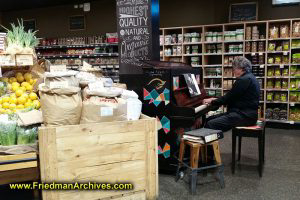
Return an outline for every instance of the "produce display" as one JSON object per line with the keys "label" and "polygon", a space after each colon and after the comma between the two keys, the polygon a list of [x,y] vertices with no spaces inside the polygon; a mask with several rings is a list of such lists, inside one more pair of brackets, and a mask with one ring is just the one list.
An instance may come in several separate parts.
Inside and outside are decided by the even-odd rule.
{"label": "produce display", "polygon": [[17,26],[13,23],[11,23],[11,30],[5,27],[2,27],[6,29],[7,33],[6,37],[7,45],[5,52],[6,54],[10,54],[13,55],[22,53],[27,54],[35,54],[34,51],[34,47],[38,45],[38,40],[35,35],[37,31],[32,32],[31,30],[25,31],[23,23],[23,20],[18,20],[18,24]]}
{"label": "produce display", "polygon": [[289,119],[292,121],[300,121],[300,108],[291,108],[290,110],[290,114]]}
{"label": "produce display", "polygon": [[4,77],[0,79],[1,80],[0,85],[5,85],[7,86],[5,87],[1,87],[5,90],[6,87],[6,91],[6,92],[2,94],[1,98],[0,99],[0,114],[11,114],[17,111],[32,107],[32,108],[39,109],[40,107],[40,103],[37,95],[33,90],[34,85],[36,82],[38,80],[33,78],[32,74],[28,73],[25,73],[17,72],[15,76],[9,77]]}

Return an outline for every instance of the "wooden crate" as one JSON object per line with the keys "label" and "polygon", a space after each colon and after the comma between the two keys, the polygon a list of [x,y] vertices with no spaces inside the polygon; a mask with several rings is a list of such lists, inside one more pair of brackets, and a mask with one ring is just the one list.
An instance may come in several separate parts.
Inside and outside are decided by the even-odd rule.
{"label": "wooden crate", "polygon": [[86,182],[93,181],[101,183],[113,183],[128,182],[134,185],[134,190],[110,191],[77,191],[73,190],[65,191],[57,191],[43,190],[43,200],[87,200],[111,198],[122,199],[155,199],[158,195],[158,171],[157,148],[157,136],[156,119],[143,115],[140,120],[134,121],[112,122],[68,126],[52,127],[43,127],[39,129],[39,145],[41,178],[42,182]]}
{"label": "wooden crate", "polygon": [[[0,185],[5,184],[21,182],[28,181],[38,180],[39,178],[39,173],[37,165],[37,161],[34,159],[37,159],[37,154],[35,153],[25,153],[27,154],[11,155],[1,155],[0,158]],[[26,159],[32,159],[32,161],[26,161]],[[8,164],[3,164],[3,163],[7,163]]]}

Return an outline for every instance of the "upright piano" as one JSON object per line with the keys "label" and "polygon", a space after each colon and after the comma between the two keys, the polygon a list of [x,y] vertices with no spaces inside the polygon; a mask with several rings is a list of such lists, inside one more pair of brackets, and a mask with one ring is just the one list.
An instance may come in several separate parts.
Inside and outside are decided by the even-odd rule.
{"label": "upright piano", "polygon": [[[203,99],[207,98],[207,95],[201,83],[203,78],[201,69],[192,67],[183,63],[179,63],[156,61],[144,61],[145,65],[143,69],[144,76],[143,95],[143,113],[149,116],[156,117],[158,126],[158,145],[159,167],[159,171],[162,173],[172,173],[176,171],[177,162],[174,156],[178,151],[180,139],[185,130],[198,127],[202,119],[208,111],[215,109],[202,103]],[[193,74],[198,85],[201,93],[195,96],[190,93],[184,74]]]}

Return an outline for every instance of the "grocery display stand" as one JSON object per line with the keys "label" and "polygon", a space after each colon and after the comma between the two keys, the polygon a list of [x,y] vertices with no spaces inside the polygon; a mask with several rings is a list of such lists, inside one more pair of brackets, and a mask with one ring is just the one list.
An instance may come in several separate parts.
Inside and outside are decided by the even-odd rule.
{"label": "grocery display stand", "polygon": [[[29,181],[39,181],[38,156],[36,152],[27,153],[12,155],[0,155],[0,185]],[[12,55],[4,54],[0,54],[0,65],[2,69],[6,71],[23,67],[33,66],[33,54],[18,54]],[[33,192],[37,194],[37,191]]]}
{"label": "grocery display stand", "polygon": [[[300,37],[292,37],[294,22],[300,22],[300,19],[285,19],[281,20],[257,21],[248,22],[220,24],[196,26],[189,26],[169,28],[161,28],[161,60],[170,61],[177,61],[187,63],[202,70],[204,75],[203,83],[206,89],[211,96],[220,96],[225,94],[231,87],[235,79],[232,74],[232,67],[230,63],[226,62],[227,58],[233,56],[244,56],[251,61],[262,59],[253,65],[253,69],[258,72],[255,75],[261,83],[260,117],[273,122],[280,122],[293,124],[300,123],[300,119],[296,120],[290,115],[295,108],[300,109],[300,101],[295,102],[290,99],[291,93],[296,92],[300,93],[300,90],[291,90],[292,82],[293,79],[300,79],[300,77],[294,76],[291,72],[292,66],[297,66],[299,72],[300,64],[293,61],[293,55],[300,52],[300,47],[292,47],[293,42],[300,41]],[[279,27],[283,25],[288,27],[287,37],[281,38],[271,38],[269,31],[274,25]],[[269,108],[273,109],[278,107],[284,112],[286,117],[278,120],[269,119],[268,114]],[[265,36],[262,38],[246,38],[247,27],[254,27],[258,27],[260,34]],[[289,46],[288,50],[279,50],[269,51],[268,47],[270,43],[282,44],[282,41],[287,41]],[[288,86],[284,88],[271,88],[267,87],[268,80],[273,80],[274,83],[279,80],[286,80]],[[286,101],[279,100],[274,100],[268,101],[267,96],[270,92],[284,94]],[[280,55],[288,57],[287,63],[269,63],[268,58],[273,57],[275,60],[276,55]],[[226,34],[240,29],[244,30],[242,37],[236,38],[233,40],[226,38]],[[279,75],[268,76],[268,69],[274,69],[279,68],[281,72],[284,69],[288,70],[288,74],[283,75],[283,72]],[[196,41],[185,42],[185,33],[193,34],[198,33],[199,40],[196,35]],[[191,50],[196,44],[199,48],[198,52],[186,52],[186,46],[190,46]],[[259,50],[250,48],[245,46],[254,43],[262,45]],[[208,42],[206,37],[208,33],[214,34],[215,40]],[[177,40],[169,39],[164,38],[177,33]],[[237,51],[229,51],[230,45],[241,48]],[[210,45],[214,46],[216,52],[210,52]],[[192,59],[200,61],[196,64]],[[180,47],[176,49],[170,47],[175,46]],[[167,51],[169,47],[171,53]]]}

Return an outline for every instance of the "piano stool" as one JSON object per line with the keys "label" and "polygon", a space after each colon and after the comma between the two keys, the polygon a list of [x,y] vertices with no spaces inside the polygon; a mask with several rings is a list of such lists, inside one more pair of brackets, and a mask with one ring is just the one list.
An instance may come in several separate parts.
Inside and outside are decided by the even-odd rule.
{"label": "piano stool", "polygon": [[232,129],[232,165],[231,167],[233,175],[235,172],[235,164],[236,158],[235,160],[236,144],[236,138],[237,136],[239,140],[238,143],[238,161],[240,161],[241,155],[241,151],[242,137],[251,137],[258,138],[259,165],[258,166],[259,176],[262,177],[263,168],[265,157],[265,123],[264,121],[259,125],[257,125],[261,128],[251,129],[250,129],[246,127],[236,127]]}
{"label": "piano stool", "polygon": [[[217,177],[220,183],[222,189],[223,188],[225,187],[223,172],[224,170],[224,165],[222,164],[221,159],[218,141],[214,141],[206,144],[203,144],[195,142],[188,141],[181,138],[179,154],[178,165],[175,179],[176,183],[180,178],[180,173],[183,166],[187,168],[190,173],[189,172],[190,178],[190,188],[191,194],[196,194],[196,190],[197,178],[198,172],[205,172],[205,170],[214,168],[218,168]],[[215,164],[201,167],[198,167],[199,163],[199,155],[201,151],[201,158],[202,162],[207,163],[207,157],[206,155],[207,151],[207,147],[208,145],[212,145],[214,154],[214,157],[216,162]],[[187,144],[190,148],[190,164],[188,165],[187,163],[183,162],[184,158],[185,150]]]}

